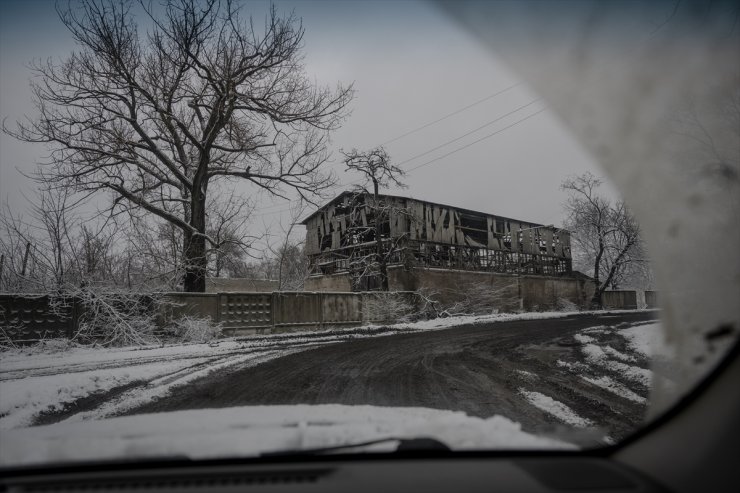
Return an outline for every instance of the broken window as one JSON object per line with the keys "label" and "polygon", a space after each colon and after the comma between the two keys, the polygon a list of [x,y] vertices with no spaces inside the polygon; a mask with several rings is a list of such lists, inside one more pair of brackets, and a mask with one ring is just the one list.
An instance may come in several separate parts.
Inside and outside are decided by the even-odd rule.
{"label": "broken window", "polygon": [[539,250],[540,253],[547,254],[548,252],[548,248],[547,243],[542,234],[540,230],[538,230],[540,229],[536,230],[536,239]]}
{"label": "broken window", "polygon": [[324,251],[322,250],[330,249],[332,245],[331,246],[331,241],[332,239],[330,234],[325,234],[327,235],[322,234],[322,232],[320,228],[319,229],[318,234],[319,238],[320,250]]}
{"label": "broken window", "polygon": [[483,216],[475,215],[467,213],[461,213],[459,216],[460,223],[458,227],[463,232],[466,244],[473,246],[480,246],[487,245],[488,240],[487,219]]}

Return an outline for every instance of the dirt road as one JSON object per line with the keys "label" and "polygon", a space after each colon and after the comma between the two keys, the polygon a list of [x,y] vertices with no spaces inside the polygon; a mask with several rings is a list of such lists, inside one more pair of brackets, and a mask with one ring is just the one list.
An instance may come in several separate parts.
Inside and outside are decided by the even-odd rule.
{"label": "dirt road", "polygon": [[[528,402],[521,391],[541,393],[566,405],[581,417],[599,425],[608,437],[618,439],[633,430],[643,416],[648,389],[609,369],[589,367],[579,344],[572,337],[583,329],[596,326],[620,326],[658,319],[654,311],[595,316],[581,315],[558,319],[503,322],[457,327],[443,330],[356,340],[325,346],[280,358],[254,367],[215,373],[175,390],[172,394],[131,410],[125,414],[262,404],[368,404],[386,406],[416,406],[464,411],[470,415],[487,417],[498,414],[520,422],[526,431],[555,434],[563,422]],[[583,378],[595,379],[607,377],[630,388],[638,397],[629,400]],[[608,330],[599,341],[618,351],[627,351],[625,339]],[[631,364],[647,369],[648,361],[633,358]]]}

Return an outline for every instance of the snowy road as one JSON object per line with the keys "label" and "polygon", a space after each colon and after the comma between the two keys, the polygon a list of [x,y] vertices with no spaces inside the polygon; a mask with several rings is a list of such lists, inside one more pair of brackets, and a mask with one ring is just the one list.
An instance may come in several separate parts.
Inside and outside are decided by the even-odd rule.
{"label": "snowy road", "polygon": [[319,347],[247,367],[224,369],[175,389],[165,397],[127,409],[126,414],[251,405],[298,404],[343,404],[348,405],[413,406],[466,412],[470,416],[486,417],[500,415],[521,423],[524,431],[557,435],[560,428],[598,428],[597,434],[583,432],[583,445],[604,438],[617,439],[633,431],[644,415],[651,377],[648,357],[629,345],[634,338],[620,331],[633,331],[632,336],[641,334],[639,327],[627,328],[658,318],[654,311],[599,315],[579,315],[546,320],[521,320],[464,326],[430,332],[398,334],[387,337],[361,339],[342,344]]}
{"label": "snowy road", "polygon": [[128,457],[187,456],[192,458],[246,456],[272,451],[330,446],[396,437],[432,436],[456,450],[535,448],[559,449],[610,443],[638,427],[647,406],[649,387],[657,379],[670,386],[672,358],[670,347],[662,343],[658,312],[631,312],[503,314],[440,319],[382,327],[376,326],[220,340],[211,344],[179,344],[133,348],[69,348],[61,341],[51,341],[50,346],[0,352],[0,465]]}

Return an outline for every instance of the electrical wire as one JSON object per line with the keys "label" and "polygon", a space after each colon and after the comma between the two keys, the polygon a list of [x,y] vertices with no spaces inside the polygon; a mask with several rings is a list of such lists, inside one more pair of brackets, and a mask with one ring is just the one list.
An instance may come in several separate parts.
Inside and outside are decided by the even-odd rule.
{"label": "electrical wire", "polygon": [[517,82],[517,83],[503,89],[481,99],[464,107],[454,111],[437,119],[384,142],[379,146],[384,146],[420,131],[469,109],[491,99],[512,89],[522,84],[522,82]]}
{"label": "electrical wire", "polygon": [[541,100],[541,98],[537,98],[524,105],[520,106],[515,109],[488,122],[453,139],[441,144],[426,151],[404,160],[396,164],[396,166],[401,166],[433,152],[439,149],[464,138],[505,118],[537,102]]}
{"label": "electrical wire", "polygon": [[546,108],[542,108],[536,112],[529,115],[513,123],[494,132],[456,149],[422,164],[406,170],[407,174],[418,169],[429,165],[444,158],[463,150],[469,147],[501,133],[545,111]]}

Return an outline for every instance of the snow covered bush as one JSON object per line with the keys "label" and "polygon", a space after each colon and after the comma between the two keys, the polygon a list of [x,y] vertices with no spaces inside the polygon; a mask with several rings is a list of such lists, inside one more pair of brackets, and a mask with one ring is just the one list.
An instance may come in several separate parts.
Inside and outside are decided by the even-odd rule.
{"label": "snow covered bush", "polygon": [[0,320],[0,350],[17,349],[18,347],[11,336],[15,331],[15,326],[11,326],[8,324],[4,324],[2,320]]}
{"label": "snow covered bush", "polygon": [[492,284],[487,282],[468,282],[455,284],[445,290],[443,299],[448,301],[440,302],[437,308],[440,316],[477,315],[495,314],[504,311],[511,311],[520,305],[516,288],[516,281]]}
{"label": "snow covered bush", "polygon": [[87,286],[67,291],[51,296],[50,308],[65,312],[71,305],[78,315],[78,324],[72,341],[84,345],[119,346],[147,345],[159,342],[156,320],[157,305],[161,302],[155,296],[131,292],[110,291],[104,288]]}
{"label": "snow covered bush", "polygon": [[215,323],[206,317],[182,316],[181,318],[174,320],[166,330],[168,336],[173,338],[178,342],[186,342],[205,343],[221,337],[223,328],[221,323]]}
{"label": "snow covered bush", "polygon": [[575,312],[579,311],[579,306],[575,303],[567,299],[563,298],[558,298],[556,305],[556,310],[563,312]]}
{"label": "snow covered bush", "polygon": [[78,348],[81,346],[68,339],[60,338],[53,339],[43,339],[31,345],[27,346],[18,347],[18,352],[26,355],[45,354],[63,353],[72,349]]}
{"label": "snow covered bush", "polygon": [[362,301],[363,305],[363,315],[366,321],[393,323],[409,321],[411,316],[415,311],[411,296],[407,296],[397,293],[375,293],[369,292],[364,294]]}

